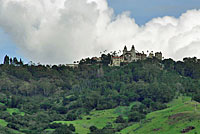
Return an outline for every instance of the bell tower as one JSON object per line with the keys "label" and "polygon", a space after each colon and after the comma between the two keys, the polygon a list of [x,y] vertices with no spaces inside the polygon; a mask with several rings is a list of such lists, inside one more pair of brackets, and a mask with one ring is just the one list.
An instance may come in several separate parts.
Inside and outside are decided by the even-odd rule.
{"label": "bell tower", "polygon": [[133,44],[131,50],[133,52],[135,52],[135,48]]}
{"label": "bell tower", "polygon": [[136,61],[137,60],[136,55],[136,51],[134,45],[132,45],[131,52],[131,59],[132,61]]}
{"label": "bell tower", "polygon": [[127,49],[126,44],[123,51],[123,56],[127,51]]}

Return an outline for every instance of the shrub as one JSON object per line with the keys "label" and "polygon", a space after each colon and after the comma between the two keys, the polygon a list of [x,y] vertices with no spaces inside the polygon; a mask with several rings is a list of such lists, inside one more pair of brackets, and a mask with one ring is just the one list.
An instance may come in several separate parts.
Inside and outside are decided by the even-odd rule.
{"label": "shrub", "polygon": [[117,123],[125,123],[126,122],[120,114],[120,117],[119,115],[115,121]]}
{"label": "shrub", "polygon": [[140,120],[145,118],[145,115],[140,113],[136,111],[133,112],[128,115],[128,121],[131,122],[139,122]]}

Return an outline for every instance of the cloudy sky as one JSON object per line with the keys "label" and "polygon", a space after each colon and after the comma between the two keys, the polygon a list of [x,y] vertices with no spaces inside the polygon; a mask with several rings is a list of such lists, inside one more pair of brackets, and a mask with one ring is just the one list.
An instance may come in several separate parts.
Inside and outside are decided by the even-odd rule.
{"label": "cloudy sky", "polygon": [[200,58],[200,0],[0,0],[0,61],[2,62],[3,57],[7,54],[12,57],[14,56],[21,57],[27,61],[29,61],[52,64],[66,63],[70,63],[75,60],[79,60],[82,58],[95,55],[98,56],[100,51],[106,50],[110,51],[123,49],[124,45],[126,45],[130,48],[133,43],[138,51],[162,51],[165,57],[170,57],[180,61],[183,57],[196,56]]}

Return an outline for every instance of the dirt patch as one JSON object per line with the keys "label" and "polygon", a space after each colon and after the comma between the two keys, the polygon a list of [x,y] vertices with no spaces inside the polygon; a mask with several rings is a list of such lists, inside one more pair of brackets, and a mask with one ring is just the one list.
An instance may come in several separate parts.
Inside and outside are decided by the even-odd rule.
{"label": "dirt patch", "polygon": [[168,117],[168,119],[170,119],[174,120],[180,117],[183,117],[187,114],[183,113],[177,113],[179,114],[175,114]]}
{"label": "dirt patch", "polygon": [[181,133],[186,133],[196,128],[193,126],[188,126],[188,127],[182,130]]}
{"label": "dirt patch", "polygon": [[161,130],[163,128],[157,128],[155,129],[151,130],[154,131],[156,131],[154,132]]}
{"label": "dirt patch", "polygon": [[169,123],[168,121],[169,125],[172,125],[182,120],[188,119],[189,117],[190,116],[186,113],[179,113],[177,114],[173,114],[175,115],[168,116],[168,119]]}

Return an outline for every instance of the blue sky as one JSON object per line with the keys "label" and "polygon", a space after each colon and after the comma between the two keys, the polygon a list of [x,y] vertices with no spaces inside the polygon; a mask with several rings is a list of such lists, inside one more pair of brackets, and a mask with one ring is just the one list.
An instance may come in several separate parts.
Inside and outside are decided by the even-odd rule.
{"label": "blue sky", "polygon": [[114,8],[115,13],[118,14],[124,11],[130,11],[131,13],[131,17],[135,18],[137,24],[142,25],[144,24],[153,18],[157,17],[168,16],[172,16],[179,17],[180,15],[188,10],[193,9],[199,9],[200,7],[200,0],[108,0],[109,6],[113,8]]}
{"label": "blue sky", "polygon": [[5,34],[1,28],[0,30],[0,62],[2,62],[4,57],[6,54],[12,57],[17,56],[15,57],[19,57],[20,56],[16,54],[17,47],[16,49],[16,47],[12,41],[6,33]]}
{"label": "blue sky", "polygon": [[[131,17],[135,18],[137,24],[142,25],[151,20],[151,19],[156,17],[171,16],[179,17],[180,15],[188,10],[193,9],[199,9],[200,7],[200,0],[108,0],[109,6],[113,8],[115,13],[115,14],[119,14],[125,11],[130,11],[131,13]],[[16,57],[25,59],[25,57],[24,57],[18,53],[17,54],[17,49],[12,41],[7,34],[3,32],[1,28],[0,29],[0,62],[4,61],[3,60],[3,58],[6,54],[12,57]],[[28,59],[24,61],[28,62]]]}

